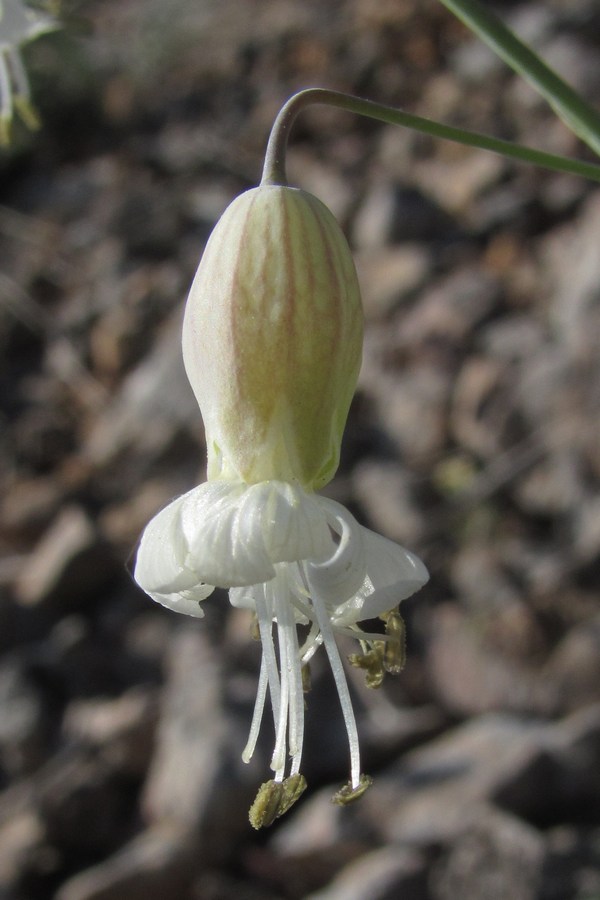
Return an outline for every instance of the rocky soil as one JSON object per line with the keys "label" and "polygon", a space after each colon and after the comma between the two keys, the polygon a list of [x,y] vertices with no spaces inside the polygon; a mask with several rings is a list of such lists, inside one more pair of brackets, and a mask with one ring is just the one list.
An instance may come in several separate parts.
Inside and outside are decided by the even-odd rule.
{"label": "rocky soil", "polygon": [[[269,734],[249,767],[240,761],[255,695],[259,647],[248,639],[248,620],[218,591],[201,621],[183,619],[151,603],[129,577],[138,536],[154,511],[204,478],[203,426],[180,361],[180,326],[183,302],[209,231],[231,198],[257,181],[269,126],[283,100],[298,88],[319,85],[350,91],[428,116],[559,152],[592,159],[531,89],[511,74],[434,0],[100,0],[68,6],[69,28],[28,48],[26,58],[44,125],[33,137],[17,130],[14,146],[0,161],[0,896],[8,900],[393,900],[599,900],[600,877],[600,188],[580,179],[544,172],[318,107],[302,114],[289,152],[289,178],[329,204],[350,237],[363,289],[367,325],[362,374],[347,429],[340,472],[325,492],[349,505],[362,522],[418,552],[432,572],[428,587],[402,605],[409,635],[406,671],[370,692],[355,669],[351,677],[367,769],[376,782],[359,803],[341,810],[329,802],[348,768],[343,726],[327,667],[317,656],[309,701],[305,768],[310,790],[273,828],[256,834],[247,822],[247,807],[268,772]],[[600,11],[595,0],[534,0],[496,4],[499,12],[594,103],[600,96]]]}

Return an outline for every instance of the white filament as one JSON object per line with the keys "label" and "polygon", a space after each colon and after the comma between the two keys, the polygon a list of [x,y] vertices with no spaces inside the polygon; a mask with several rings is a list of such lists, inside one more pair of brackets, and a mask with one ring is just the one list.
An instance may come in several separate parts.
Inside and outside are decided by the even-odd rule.
{"label": "white filament", "polygon": [[262,653],[260,671],[256,697],[251,725],[247,743],[242,754],[242,759],[244,763],[249,763],[254,753],[260,730],[266,697],[268,681],[266,661],[264,652]]}
{"label": "white filament", "polygon": [[350,756],[350,778],[352,789],[357,789],[360,785],[360,755],[358,733],[349,691],[340,655],[335,640],[334,633],[325,603],[315,591],[312,595],[313,604],[324,644],[329,660],[337,690],[349,742]]}
{"label": "white filament", "polygon": [[292,757],[291,775],[297,774],[300,769],[304,732],[304,696],[302,680],[302,665],[299,652],[298,639],[296,627],[290,615],[290,639],[289,653],[292,664],[290,672],[289,739],[290,753]]}
{"label": "white filament", "polygon": [[273,614],[270,583],[266,583],[262,590],[256,590],[256,609],[269,689],[272,704],[274,723],[277,730],[280,713],[281,699],[281,691],[279,674],[272,633],[272,622]]}
{"label": "white filament", "polygon": [[282,597],[279,591],[275,598],[275,608],[277,615],[277,627],[279,646],[281,681],[281,699],[276,724],[276,737],[275,746],[271,762],[271,767],[275,772],[275,780],[279,781],[283,779],[286,760],[287,733],[290,692],[290,676],[294,661],[289,658],[289,649],[288,606],[286,597]]}

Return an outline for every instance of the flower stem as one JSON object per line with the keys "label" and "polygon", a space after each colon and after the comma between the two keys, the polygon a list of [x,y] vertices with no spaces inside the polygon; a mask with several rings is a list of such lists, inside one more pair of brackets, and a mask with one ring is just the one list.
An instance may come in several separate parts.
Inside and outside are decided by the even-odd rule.
{"label": "flower stem", "polygon": [[436,137],[494,152],[513,159],[543,167],[552,170],[576,175],[600,182],[600,166],[569,158],[547,153],[539,150],[489,136],[436,122],[432,120],[404,112],[395,108],[335,91],[317,88],[311,88],[293,95],[280,110],[271,131],[266,152],[261,185],[287,185],[285,155],[289,133],[297,115],[306,107],[313,104],[328,105],[389,124],[403,126]]}

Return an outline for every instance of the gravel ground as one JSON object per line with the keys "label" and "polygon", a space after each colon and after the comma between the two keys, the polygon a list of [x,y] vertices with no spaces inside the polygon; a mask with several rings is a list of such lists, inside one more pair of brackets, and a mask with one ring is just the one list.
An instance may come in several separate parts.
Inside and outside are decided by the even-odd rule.
{"label": "gravel ground", "polygon": [[[335,212],[353,247],[364,296],[366,327],[363,368],[348,424],[339,474],[325,492],[351,507],[360,521],[417,552],[431,569],[431,582],[402,606],[409,638],[405,672],[370,692],[357,669],[350,671],[367,771],[376,779],[360,803],[340,810],[329,799],[346,777],[347,753],[335,692],[323,660],[315,658],[308,712],[305,771],[310,790],[273,828],[255,833],[247,822],[247,807],[268,773],[269,735],[248,767],[240,759],[255,697],[259,648],[248,639],[248,619],[218,591],[202,621],[184,619],[153,605],[129,576],[139,534],[154,511],[204,478],[204,434],[179,354],[182,305],[209,232],[230,199],[258,181],[268,129],[282,101],[300,87],[319,85],[360,94],[410,111],[558,152],[592,159],[528,86],[512,75],[434,0],[99,0],[77,4],[66,32],[42,38],[25,53],[44,126],[35,136],[17,130],[14,146],[0,160],[0,896],[9,900],[393,900],[598,900],[600,894],[600,191],[596,186],[322,108],[307,110],[297,124],[289,154],[290,181],[318,195]],[[596,0],[535,0],[495,4],[501,15],[594,103],[600,95],[600,12]]]}

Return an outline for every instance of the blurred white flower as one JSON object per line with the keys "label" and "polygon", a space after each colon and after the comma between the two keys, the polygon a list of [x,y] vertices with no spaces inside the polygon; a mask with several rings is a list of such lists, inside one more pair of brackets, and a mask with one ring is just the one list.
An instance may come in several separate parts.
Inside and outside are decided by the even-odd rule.
{"label": "blurred white flower", "polygon": [[33,9],[21,0],[0,0],[0,143],[7,144],[10,136],[10,127],[15,109],[20,114],[24,122],[31,128],[36,128],[39,124],[38,117],[31,103],[29,83],[20,52],[22,46],[40,36],[59,27],[58,22],[51,16],[41,11]]}

